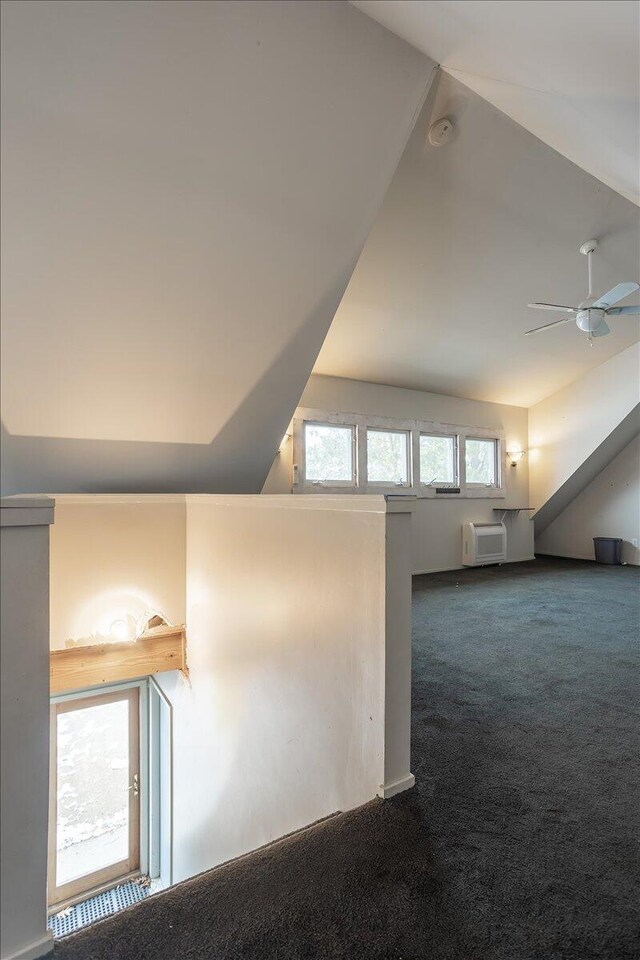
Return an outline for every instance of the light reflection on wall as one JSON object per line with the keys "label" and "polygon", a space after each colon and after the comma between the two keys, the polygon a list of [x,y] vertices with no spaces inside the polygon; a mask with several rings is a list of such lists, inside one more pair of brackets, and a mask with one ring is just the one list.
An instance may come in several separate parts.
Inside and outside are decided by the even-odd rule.
{"label": "light reflection on wall", "polygon": [[125,587],[111,589],[92,596],[80,607],[72,617],[73,635],[65,640],[65,645],[80,645],[115,642],[134,640],[140,631],[140,624],[155,612],[152,601],[148,596]]}

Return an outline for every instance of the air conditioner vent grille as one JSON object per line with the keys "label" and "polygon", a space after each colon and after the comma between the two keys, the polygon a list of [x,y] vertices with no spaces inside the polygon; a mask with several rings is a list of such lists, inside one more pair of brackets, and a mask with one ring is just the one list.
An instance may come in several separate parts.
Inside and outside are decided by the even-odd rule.
{"label": "air conditioner vent grille", "polygon": [[463,550],[463,565],[472,566],[490,563],[500,563],[506,561],[506,526],[502,523],[472,523],[463,524],[462,530]]}
{"label": "air conditioner vent grille", "polygon": [[498,555],[502,554],[503,550],[503,538],[501,534],[490,534],[478,537],[477,553],[478,557],[484,557]]}

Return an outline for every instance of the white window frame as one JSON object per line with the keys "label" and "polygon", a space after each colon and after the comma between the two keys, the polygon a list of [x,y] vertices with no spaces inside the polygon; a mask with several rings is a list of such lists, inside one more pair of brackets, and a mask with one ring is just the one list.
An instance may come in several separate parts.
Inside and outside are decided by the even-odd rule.
{"label": "white window frame", "polygon": [[[137,718],[139,760],[138,782],[139,794],[139,866],[130,876],[146,875],[150,874],[150,862],[155,853],[158,844],[157,821],[152,815],[152,807],[150,803],[150,772],[151,756],[155,748],[154,743],[150,738],[149,715],[149,683],[147,678],[84,688],[50,696],[50,704],[53,708],[57,704],[69,702],[79,702],[112,693],[117,694],[133,689],[138,689],[139,714]],[[88,887],[60,902],[48,904],[48,914],[53,914],[68,905],[88,899],[105,889],[110,889],[123,882],[124,877],[114,880],[110,880],[95,887]],[[56,823],[49,823],[49,856],[55,856],[55,837]],[[54,776],[50,771],[50,790]]]}
{"label": "white window frame", "polygon": [[[400,428],[388,425],[374,425],[369,421],[364,428],[367,460],[366,465],[366,488],[371,492],[389,491],[390,492],[409,491],[413,489],[412,428]],[[405,464],[407,480],[395,483],[386,481],[374,480],[369,480],[368,473],[368,436],[370,432],[402,434],[406,437],[406,460]]]}
{"label": "white window frame", "polygon": [[[299,407],[293,421],[293,453],[292,492],[306,494],[410,494],[418,497],[444,500],[463,499],[502,499],[506,498],[505,435],[504,430],[420,420],[407,420],[350,413],[339,413]],[[353,432],[353,483],[339,482],[326,483],[305,480],[304,424],[308,422],[329,426],[350,426]],[[367,480],[367,429],[408,433],[409,484],[390,484]],[[420,475],[420,434],[451,437],[456,440],[457,477],[459,492],[442,494],[436,491],[451,485],[424,483]],[[496,485],[466,483],[466,438],[494,440],[496,444]]]}
{"label": "white window frame", "polygon": [[[421,490],[449,486],[458,487],[460,483],[460,439],[459,435],[451,430],[447,431],[434,429],[430,430],[420,429],[418,436],[418,467],[419,481]],[[420,456],[421,437],[453,439],[454,443],[454,478],[453,483],[447,483],[440,481],[433,482],[425,480],[421,475]]]}
{"label": "white window frame", "polygon": [[[358,433],[357,426],[351,419],[337,415],[305,416],[300,419],[294,419],[294,486],[300,486],[307,493],[356,492],[358,485],[358,457],[357,453]],[[306,473],[305,426],[308,424],[320,426],[350,428],[352,433],[351,450],[352,472],[352,479],[348,481],[337,481],[306,480]]]}
{"label": "white window frame", "polygon": [[[496,496],[495,491],[503,490],[504,474],[504,443],[501,439],[483,431],[467,431],[464,440],[462,455],[463,459],[461,464],[464,468],[465,484],[468,496]],[[466,480],[466,440],[488,440],[494,443],[495,482],[491,484],[472,482]]]}
{"label": "white window frame", "polygon": [[[153,675],[144,678],[102,684],[50,696],[50,704],[81,700],[103,693],[118,692],[137,687],[139,692],[139,744],[140,836],[140,873],[158,881],[160,890],[173,884],[173,794],[172,785],[173,741],[172,704]],[[112,881],[103,886],[72,898],[72,902],[78,902],[114,886]],[[49,915],[58,911],[61,906],[48,907]]]}

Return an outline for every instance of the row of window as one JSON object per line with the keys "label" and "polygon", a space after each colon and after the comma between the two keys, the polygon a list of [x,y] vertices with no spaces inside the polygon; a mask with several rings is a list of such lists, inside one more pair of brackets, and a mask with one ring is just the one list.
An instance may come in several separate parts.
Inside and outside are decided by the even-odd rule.
{"label": "row of window", "polygon": [[[499,488],[500,482],[500,438],[424,432],[419,429],[394,429],[376,426],[323,422],[304,419],[298,426],[298,450],[302,467],[302,476],[296,464],[294,483],[332,487],[352,487],[375,484],[387,487],[445,486],[458,487],[461,479],[461,456],[463,460],[465,487]],[[359,443],[365,443],[366,454],[361,460],[367,476],[359,477],[358,451]],[[419,456],[415,457],[413,447],[417,444]]]}

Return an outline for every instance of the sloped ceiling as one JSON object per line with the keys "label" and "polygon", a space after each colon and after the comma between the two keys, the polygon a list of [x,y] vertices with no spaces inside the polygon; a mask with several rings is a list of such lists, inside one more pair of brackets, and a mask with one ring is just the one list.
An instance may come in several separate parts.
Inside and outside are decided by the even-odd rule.
{"label": "sloped ceiling", "polygon": [[447,71],[555,149],[629,199],[640,203],[640,86],[640,5],[634,0],[562,0],[552,2],[488,0],[352,0],[357,7],[437,61]]}
{"label": "sloped ceiling", "polygon": [[3,491],[259,491],[371,226],[424,97],[434,64],[347,3],[232,2],[59,2],[3,3]]}
{"label": "sloped ceiling", "polygon": [[[577,304],[587,295],[587,263],[577,248],[592,236],[601,240],[594,262],[594,290],[604,292],[622,280],[637,280],[640,256],[638,207],[574,165],[452,77],[440,73],[423,109],[316,364],[314,372],[477,399],[528,406],[544,398],[639,339],[640,325],[637,315],[612,318],[612,333],[589,344],[572,322],[536,337],[524,337],[525,331],[560,316],[527,309],[527,303],[537,300]],[[442,147],[430,147],[427,136],[431,120],[447,115],[455,124],[453,139]]]}

